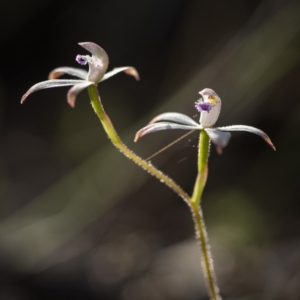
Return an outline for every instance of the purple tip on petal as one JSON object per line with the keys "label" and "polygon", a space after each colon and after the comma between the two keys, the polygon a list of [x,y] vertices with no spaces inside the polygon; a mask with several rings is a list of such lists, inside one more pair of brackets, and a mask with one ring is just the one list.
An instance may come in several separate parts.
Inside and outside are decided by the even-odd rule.
{"label": "purple tip on petal", "polygon": [[77,55],[76,57],[76,61],[80,64],[82,65],[86,65],[87,63],[86,57],[81,55]]}
{"label": "purple tip on petal", "polygon": [[213,105],[212,104],[208,102],[204,102],[200,100],[199,100],[195,103],[195,107],[199,112],[203,112],[204,111],[208,112],[212,109]]}

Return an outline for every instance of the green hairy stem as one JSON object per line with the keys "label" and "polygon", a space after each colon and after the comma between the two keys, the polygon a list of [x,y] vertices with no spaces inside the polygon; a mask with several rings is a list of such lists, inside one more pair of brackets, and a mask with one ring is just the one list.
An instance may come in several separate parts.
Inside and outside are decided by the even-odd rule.
{"label": "green hairy stem", "polygon": [[144,160],[135,154],[125,146],[119,137],[112,124],[101,103],[96,86],[93,85],[88,87],[89,96],[93,108],[100,120],[106,133],[116,148],[120,150],[123,154],[152,175],[156,177],[168,186],[186,202],[190,208],[193,218],[195,224],[196,238],[199,243],[202,257],[202,265],[211,299],[214,300],[221,300],[215,278],[212,259],[205,226],[201,208],[199,204],[203,190],[204,189],[207,177],[207,163],[209,152],[209,138],[204,130],[201,131],[200,136],[198,162],[198,173],[192,197],[191,197],[177,185],[174,181],[157,169],[150,163]]}
{"label": "green hairy stem", "polygon": [[194,187],[193,195],[191,200],[193,204],[199,204],[201,200],[202,193],[206,183],[207,177],[208,168],[207,163],[208,163],[209,147],[210,144],[209,137],[205,131],[201,129],[199,141],[198,162],[198,173]]}
{"label": "green hairy stem", "polygon": [[118,135],[113,126],[113,125],[108,116],[105,112],[101,103],[96,86],[93,85],[88,87],[89,94],[92,106],[95,112],[99,118],[103,126],[105,131],[112,142],[122,153],[141,167],[157,178],[168,186],[183,199],[186,203],[190,203],[190,199],[189,195],[185,192],[171,179],[153,166],[153,165],[139,157],[126,147],[121,140]]}

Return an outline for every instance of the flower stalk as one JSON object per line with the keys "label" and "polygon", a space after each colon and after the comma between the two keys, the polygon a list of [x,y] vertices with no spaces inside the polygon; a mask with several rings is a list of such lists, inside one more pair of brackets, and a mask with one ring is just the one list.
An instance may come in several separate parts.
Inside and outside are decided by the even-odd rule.
{"label": "flower stalk", "polygon": [[214,269],[212,256],[210,250],[210,246],[208,241],[208,237],[204,221],[202,210],[200,204],[203,191],[206,183],[208,170],[208,160],[210,144],[210,140],[208,134],[204,130],[200,130],[200,134],[198,152],[198,172],[197,177],[195,182],[193,194],[191,200],[191,210],[193,218],[195,224],[196,240],[197,238],[200,247],[201,257],[201,263],[202,267],[206,280],[206,284],[210,294],[212,300],[221,300],[219,293],[219,289],[217,285]]}
{"label": "flower stalk", "polygon": [[174,182],[174,181],[157,169],[150,163],[144,160],[138,156],[126,147],[121,140],[113,126],[113,125],[105,111],[102,105],[96,86],[92,85],[88,87],[88,90],[91,104],[103,127],[106,133],[112,142],[115,147],[127,157],[144,169],[164,183],[183,199],[186,203],[190,205],[190,197],[187,193],[183,191],[181,187]]}
{"label": "flower stalk", "polygon": [[201,263],[204,274],[206,281],[206,285],[210,295],[211,300],[220,300],[222,299],[219,293],[219,289],[217,285],[216,278],[214,270],[213,261],[208,240],[208,237],[201,208],[199,204],[193,203],[191,209],[193,218],[195,225],[196,238],[199,244],[201,255]]}
{"label": "flower stalk", "polygon": [[196,204],[199,205],[203,191],[204,188],[206,183],[207,178],[208,166],[207,166],[209,151],[210,140],[208,134],[203,130],[201,130],[200,133],[198,151],[198,172],[194,188],[193,194],[191,200],[192,204]]}

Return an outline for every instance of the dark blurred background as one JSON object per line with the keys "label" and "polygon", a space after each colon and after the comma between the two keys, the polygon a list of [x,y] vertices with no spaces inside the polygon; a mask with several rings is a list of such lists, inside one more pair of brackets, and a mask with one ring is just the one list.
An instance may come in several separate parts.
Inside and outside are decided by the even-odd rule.
{"label": "dark blurred background", "polygon": [[[109,71],[115,67],[131,65],[136,67],[141,77],[140,83],[122,73],[99,85],[99,91],[104,105],[123,141],[144,159],[181,135],[181,131],[167,131],[147,136],[137,143],[133,143],[134,134],[154,116],[165,111],[182,112],[198,119],[194,106],[199,91],[206,87],[214,89],[222,99],[222,111],[217,125],[245,124],[257,127],[268,133],[277,148],[276,153],[259,137],[246,133],[235,133],[221,157],[211,148],[209,176],[202,203],[219,284],[224,299],[300,300],[299,146],[300,112],[299,90],[300,60],[300,1],[279,0],[207,1],[159,0],[102,0],[95,1],[59,0],[2,0],[0,15],[0,154],[0,216],[0,300],[71,299],[169,300],[208,299],[200,266],[199,253],[188,208],[177,195],[132,163],[115,149],[107,138],[90,105],[86,90],[80,94],[74,110],[66,104],[66,88],[43,90],[31,95],[24,105],[20,105],[20,98],[33,84],[47,79],[48,72],[59,66],[79,67],[75,61],[76,54],[87,54],[77,43],[90,40],[102,46],[110,57]],[[197,133],[152,159],[153,163],[191,193],[196,175]]]}

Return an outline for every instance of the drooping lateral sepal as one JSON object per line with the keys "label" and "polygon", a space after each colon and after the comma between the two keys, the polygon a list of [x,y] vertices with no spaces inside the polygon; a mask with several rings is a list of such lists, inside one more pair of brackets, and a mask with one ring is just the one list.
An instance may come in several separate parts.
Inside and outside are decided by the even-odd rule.
{"label": "drooping lateral sepal", "polygon": [[75,103],[77,95],[84,89],[91,85],[95,85],[95,83],[87,81],[85,81],[83,82],[75,85],[68,91],[67,96],[67,101],[69,105],[73,108],[75,107]]}
{"label": "drooping lateral sepal", "polygon": [[150,124],[141,129],[136,133],[134,141],[136,142],[137,141],[142,137],[148,134],[163,130],[176,129],[191,130],[200,128],[193,126],[189,126],[178,124],[167,122],[158,122],[160,123],[156,123]]}
{"label": "drooping lateral sepal", "polygon": [[204,129],[213,143],[216,147],[218,153],[220,154],[222,153],[222,149],[226,147],[231,137],[231,134],[228,132],[223,132],[216,129],[210,128],[206,128]]}

